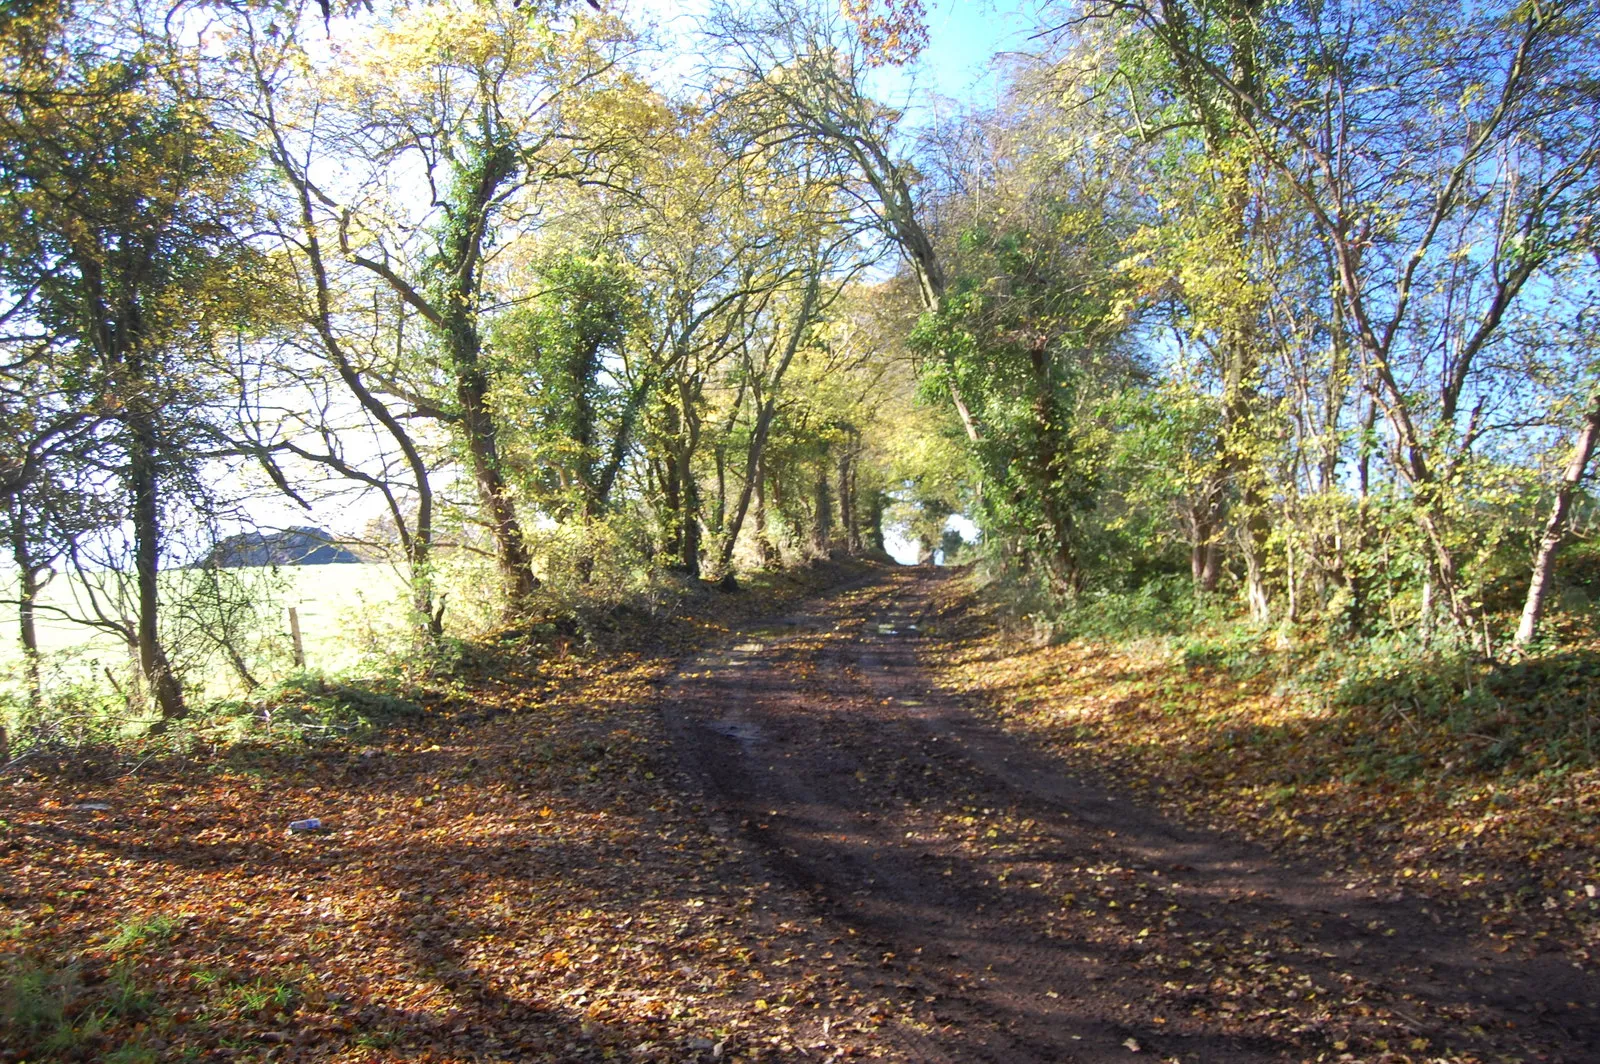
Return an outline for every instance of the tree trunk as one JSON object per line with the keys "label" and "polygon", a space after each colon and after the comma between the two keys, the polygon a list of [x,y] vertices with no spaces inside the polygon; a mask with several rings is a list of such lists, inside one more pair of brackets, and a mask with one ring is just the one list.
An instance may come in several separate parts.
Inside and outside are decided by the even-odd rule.
{"label": "tree trunk", "polygon": [[132,497],[132,520],[135,542],[135,565],[138,608],[136,645],[140,670],[164,720],[183,718],[188,713],[181,687],[173,673],[159,638],[159,547],[160,543],[158,447],[152,416],[144,407],[144,397],[134,397],[126,420],[130,433],[130,459],[129,480]]}
{"label": "tree trunk", "polygon": [[474,165],[452,189],[448,224],[440,240],[438,267],[446,288],[442,298],[426,310],[446,345],[460,417],[460,429],[465,438],[481,506],[496,546],[496,558],[505,597],[504,612],[508,620],[520,613],[539,584],[504,474],[498,448],[498,425],[489,400],[490,384],[481,362],[482,338],[477,320],[483,252],[491,224],[491,206],[498,191],[515,175],[519,164],[515,149],[486,115],[482,134],[483,148]]}
{"label": "tree trunk", "polygon": [[[1243,514],[1244,523],[1242,548],[1246,565],[1246,597],[1252,621],[1259,625],[1269,623],[1271,607],[1266,578],[1267,544],[1270,528],[1260,462],[1250,453],[1251,409],[1254,404],[1254,389],[1241,382],[1235,385],[1235,397],[1225,408],[1222,453],[1225,477],[1240,487],[1239,509]],[[1254,372],[1252,366],[1241,364],[1236,367],[1235,372]]]}
{"label": "tree trunk", "polygon": [[[747,452],[744,481],[722,549],[719,567],[725,570],[729,567],[734,549],[754,492],[761,486],[764,475],[764,454],[783,379],[801,344],[814,315],[820,287],[820,274],[814,273],[810,277],[800,309],[789,331],[783,354],[764,388],[755,391],[756,417]],[[762,546],[764,565],[767,546]],[[765,529],[764,514],[759,527]]]}
{"label": "tree trunk", "polygon": [[885,509],[885,495],[879,491],[873,491],[868,506],[867,541],[874,552],[881,555],[886,553],[886,547],[883,526],[883,520]]}
{"label": "tree trunk", "polygon": [[217,641],[235,672],[248,691],[252,692],[261,687],[261,682],[252,674],[245,659],[231,638],[224,638]]}
{"label": "tree trunk", "polygon": [[1357,459],[1357,499],[1352,544],[1340,551],[1339,566],[1350,592],[1348,623],[1352,630],[1360,630],[1366,626],[1370,595],[1369,578],[1363,567],[1350,564],[1348,560],[1351,555],[1363,556],[1373,536],[1371,516],[1371,435],[1377,417],[1376,402],[1369,397],[1366,411],[1363,417],[1361,441]]}
{"label": "tree trunk", "polygon": [[848,440],[840,454],[838,466],[838,478],[839,518],[846,551],[850,553],[856,553],[851,544],[851,532],[855,521],[853,503],[850,486],[852,474],[852,453]]}
{"label": "tree trunk", "polygon": [[[852,555],[859,555],[864,551],[859,516],[859,503],[858,486],[860,457],[858,452],[850,463],[846,496],[849,501],[849,512],[847,524],[848,548]],[[859,434],[856,438],[856,445],[859,449]]]}
{"label": "tree trunk", "polygon": [[1190,505],[1189,518],[1191,533],[1191,569],[1193,585],[1197,592],[1208,595],[1216,591],[1221,575],[1221,554],[1217,540],[1221,523],[1219,502],[1220,486],[1213,479],[1203,491],[1201,497]]}
{"label": "tree trunk", "polygon": [[[1213,9],[1235,91],[1231,98],[1214,93],[1210,73],[1197,58],[1196,42],[1213,31],[1211,25],[1194,26],[1183,5],[1160,5],[1166,17],[1157,37],[1173,60],[1174,85],[1192,104],[1210,156],[1221,160],[1218,181],[1221,193],[1229,263],[1243,279],[1251,275],[1251,160],[1241,156],[1240,128],[1250,128],[1258,93],[1259,18],[1262,0],[1225,0]],[[1220,308],[1233,319],[1222,328],[1223,422],[1219,440],[1214,514],[1217,524],[1208,537],[1196,539],[1192,567],[1202,591],[1214,590],[1221,563],[1207,543],[1215,537],[1224,517],[1223,493],[1230,484],[1237,489],[1244,511],[1247,596],[1253,619],[1264,624],[1270,617],[1270,603],[1265,576],[1266,540],[1270,527],[1265,509],[1265,479],[1251,443],[1256,406],[1255,379],[1258,367],[1260,301],[1245,284],[1227,298],[1238,301]]]}
{"label": "tree trunk", "polygon": [[[28,542],[28,532],[24,510],[14,494],[8,500],[9,518],[13,557],[18,569],[18,612],[19,636],[23,657],[29,711],[37,712],[42,703],[42,685],[38,644],[35,620],[37,596],[40,590],[39,575],[41,567],[36,564]],[[0,748],[0,764],[5,760],[4,750]],[[4,735],[0,734],[0,744]]]}
{"label": "tree trunk", "polygon": [[[770,491],[772,506],[780,516],[786,514],[787,504],[784,485],[781,476],[765,480],[765,485]],[[793,552],[801,548],[798,533],[798,524],[785,519],[785,524],[783,540]]]}
{"label": "tree trunk", "polygon": [[[727,514],[727,450],[725,444],[719,444],[714,450],[716,485],[716,498],[711,526],[715,530],[726,531],[725,525]],[[725,555],[731,557],[731,547],[724,550]],[[727,536],[729,545],[734,541],[735,536]]]}
{"label": "tree trunk", "polygon": [[748,446],[745,465],[745,478],[733,507],[731,518],[725,532],[718,558],[718,568],[725,572],[729,570],[741,530],[752,499],[756,500],[756,523],[757,547],[762,557],[763,566],[768,565],[771,546],[766,537],[766,524],[763,457],[773,407],[771,402],[757,405],[757,415]]}
{"label": "tree trunk", "polygon": [[833,527],[832,496],[829,474],[829,457],[825,451],[819,462],[814,492],[814,505],[812,535],[812,549],[819,558],[828,556]]}
{"label": "tree trunk", "polygon": [[419,477],[419,497],[418,516],[407,551],[412,600],[419,624],[429,637],[436,640],[443,634],[442,619],[445,607],[442,594],[436,597],[433,564],[431,555],[432,541],[431,513],[432,505],[431,486],[427,484],[425,469]]}
{"label": "tree trunk", "polygon": [[[1265,475],[1255,445],[1255,418],[1258,401],[1255,379],[1258,371],[1256,315],[1257,306],[1234,308],[1239,320],[1225,340],[1224,401],[1221,452],[1224,480],[1236,486],[1244,522],[1242,546],[1246,565],[1246,598],[1252,621],[1260,626],[1269,622],[1271,606],[1266,580],[1266,556],[1270,524],[1266,508]],[[1249,193],[1246,176],[1235,175],[1228,199],[1237,252],[1243,258],[1247,255]]]}
{"label": "tree trunk", "polygon": [[769,535],[768,528],[764,458],[758,461],[754,485],[755,510],[754,515],[754,533],[759,562],[762,568],[775,568],[779,563],[781,558]]}
{"label": "tree trunk", "polygon": [[680,512],[682,504],[676,454],[668,453],[660,464],[660,493],[661,503],[660,520],[662,540],[662,554],[675,560],[681,552],[681,531]]}
{"label": "tree trunk", "polygon": [[1072,510],[1075,501],[1069,496],[1070,440],[1065,430],[1067,415],[1058,401],[1057,379],[1052,370],[1048,349],[1049,337],[1041,332],[1030,348],[1033,395],[1032,444],[1026,466],[1042,513],[1053,541],[1043,559],[1053,589],[1058,595],[1071,596],[1080,589],[1082,579],[1076,551],[1076,524]]}
{"label": "tree trunk", "polygon": [[681,493],[679,515],[679,531],[680,563],[683,571],[692,576],[699,576],[701,571],[700,554],[701,531],[699,521],[700,502],[697,482],[692,467],[692,451],[685,446],[678,457],[677,477]]}
{"label": "tree trunk", "polygon": [[1538,548],[1530,579],[1530,586],[1513,644],[1519,648],[1527,646],[1536,635],[1549,591],[1557,555],[1564,540],[1572,501],[1582,481],[1600,433],[1600,390],[1592,397],[1582,427],[1564,472]]}
{"label": "tree trunk", "polygon": [[1207,477],[1198,497],[1190,502],[1188,516],[1191,534],[1191,572],[1195,590],[1206,595],[1215,593],[1220,582],[1222,555],[1219,542],[1224,516],[1222,501],[1225,489],[1219,470],[1213,470]]}
{"label": "tree trunk", "polygon": [[1443,489],[1441,485],[1430,483],[1426,498],[1422,502],[1418,520],[1433,550],[1431,565],[1432,582],[1443,599],[1452,621],[1460,631],[1473,635],[1475,627],[1473,614],[1461,597],[1459,577],[1453,552],[1446,540],[1443,527],[1445,520],[1443,505],[1436,500]]}
{"label": "tree trunk", "polygon": [[506,600],[504,609],[508,618],[519,613],[540,585],[534,571],[509,487],[504,478],[498,447],[498,428],[488,400],[489,384],[479,362],[480,340],[477,329],[464,312],[451,315],[456,318],[447,330],[461,421],[481,505],[496,546],[496,559]]}
{"label": "tree trunk", "polygon": [[1246,568],[1247,599],[1252,621],[1259,625],[1266,625],[1271,619],[1271,608],[1265,577],[1265,535],[1259,530],[1266,525],[1265,519],[1252,514],[1247,520],[1246,532],[1247,542],[1245,554]]}
{"label": "tree trunk", "polygon": [[1418,625],[1422,644],[1426,646],[1430,644],[1434,625],[1435,603],[1435,578],[1431,569],[1424,579],[1420,594],[1419,617]]}
{"label": "tree trunk", "polygon": [[697,511],[698,507],[696,502],[698,493],[691,473],[686,476],[680,541],[681,547],[680,561],[683,571],[692,576],[698,577],[701,572],[700,554],[701,532]]}
{"label": "tree trunk", "polygon": [[1191,563],[1192,579],[1196,590],[1204,594],[1211,594],[1215,592],[1220,582],[1221,570],[1221,553],[1215,541],[1211,536],[1215,533],[1209,528],[1205,532],[1206,537],[1191,546]]}
{"label": "tree trunk", "polygon": [[29,710],[37,712],[42,704],[42,682],[40,657],[35,620],[35,606],[40,588],[35,571],[24,568],[19,575],[19,634],[24,662],[24,672]]}
{"label": "tree trunk", "polygon": [[1286,542],[1285,547],[1285,579],[1287,594],[1287,611],[1285,617],[1287,624],[1292,626],[1297,622],[1298,606],[1296,576],[1294,566],[1294,552],[1291,544]]}
{"label": "tree trunk", "polygon": [[183,718],[188,713],[182,691],[159,639],[160,471],[161,443],[158,431],[159,408],[152,397],[152,365],[141,345],[145,339],[142,312],[137,300],[127,297],[114,304],[107,297],[98,250],[91,248],[77,253],[77,264],[86,286],[89,317],[95,322],[94,347],[120,389],[121,419],[127,450],[126,487],[130,496],[138,615],[135,630],[128,633],[138,668],[164,720]]}
{"label": "tree trunk", "polygon": [[635,383],[628,395],[612,439],[608,457],[597,477],[591,516],[599,516],[609,505],[610,497],[618,476],[625,462],[632,444],[635,425],[654,384],[654,377],[648,374],[644,379]]}
{"label": "tree trunk", "polygon": [[[418,630],[434,640],[442,635],[443,602],[435,608],[435,590],[431,557],[433,496],[427,463],[412,437],[391,410],[370,389],[348,357],[333,325],[333,299],[309,183],[295,166],[280,133],[270,100],[267,105],[268,125],[278,149],[271,157],[297,195],[300,211],[301,246],[312,275],[314,299],[311,321],[340,379],[362,407],[385,428],[403,454],[418,496],[415,526],[408,528],[405,514],[398,498],[385,483],[382,490],[407,558],[411,598]],[[397,318],[395,341],[398,352],[403,342],[405,319],[403,314]]]}
{"label": "tree trunk", "polygon": [[1199,581],[1199,588],[1203,593],[1210,594],[1215,593],[1219,585],[1222,568],[1222,553],[1214,541],[1206,544],[1202,549],[1202,566]]}

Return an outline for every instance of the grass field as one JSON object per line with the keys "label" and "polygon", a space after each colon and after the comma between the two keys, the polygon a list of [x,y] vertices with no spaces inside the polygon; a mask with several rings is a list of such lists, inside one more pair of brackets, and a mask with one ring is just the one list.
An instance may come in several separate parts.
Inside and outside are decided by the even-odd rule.
{"label": "grass field", "polygon": [[[226,575],[238,581],[238,592],[253,614],[250,633],[242,641],[251,670],[264,681],[280,677],[293,669],[288,609],[297,611],[308,669],[337,673],[389,645],[404,619],[404,582],[392,565],[374,563],[231,570]],[[90,614],[88,590],[79,578],[57,577],[42,594],[37,624],[46,689],[89,683],[106,684],[105,670],[120,678],[130,669],[128,650],[115,636],[67,619],[62,613],[80,616]],[[186,672],[185,682],[202,687],[208,695],[223,696],[234,692],[238,680],[220,659],[199,664],[204,649],[173,648],[175,667]],[[20,683],[20,641],[14,608],[0,622],[0,684],[10,688]],[[8,587],[6,597],[14,600],[15,590]]]}

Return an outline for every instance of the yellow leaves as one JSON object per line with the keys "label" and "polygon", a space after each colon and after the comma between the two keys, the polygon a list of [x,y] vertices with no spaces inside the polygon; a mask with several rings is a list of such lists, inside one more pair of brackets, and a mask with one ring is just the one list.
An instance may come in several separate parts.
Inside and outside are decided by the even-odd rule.
{"label": "yellow leaves", "polygon": [[604,132],[637,140],[666,133],[674,121],[674,116],[666,101],[645,82],[630,74],[623,74],[598,91],[577,94],[568,108],[568,114],[591,133]]}
{"label": "yellow leaves", "polygon": [[864,46],[868,65],[874,66],[903,64],[915,58],[928,44],[928,35],[923,0],[840,0],[840,10],[856,28],[859,41]]}
{"label": "yellow leaves", "polygon": [[386,73],[392,76],[429,76],[442,65],[478,71],[511,62],[512,46],[521,35],[516,27],[529,25],[520,18],[513,25],[499,18],[496,5],[437,3],[414,7],[388,29],[374,34],[361,43],[365,45],[359,62],[372,74]]}
{"label": "yellow leaves", "polygon": [[[646,102],[650,97],[641,84],[619,85],[619,77],[602,78],[580,91],[578,86],[596,77],[608,65],[617,46],[632,35],[619,19],[580,19],[556,32],[543,17],[510,6],[448,1],[412,6],[384,26],[362,26],[362,36],[332,49],[331,62],[311,62],[304,52],[298,60],[317,70],[315,92],[338,103],[366,121],[381,117],[406,127],[421,117],[440,124],[435,133],[445,145],[456,131],[454,123],[486,105],[496,111],[498,121],[525,123],[555,96],[570,93],[582,96],[617,89],[609,106],[619,109],[629,96]],[[658,112],[634,105],[633,112],[660,121]]]}

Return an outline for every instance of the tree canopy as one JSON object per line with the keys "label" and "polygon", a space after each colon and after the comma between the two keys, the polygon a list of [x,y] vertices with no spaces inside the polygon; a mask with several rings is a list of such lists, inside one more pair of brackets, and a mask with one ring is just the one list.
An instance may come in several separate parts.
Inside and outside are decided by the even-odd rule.
{"label": "tree canopy", "polygon": [[[1062,616],[1109,595],[1156,593],[1173,606],[1238,603],[1256,628],[1454,641],[1488,655],[1533,644],[1557,585],[1560,550],[1589,526],[1588,465],[1600,419],[1595,371],[1596,42],[1600,18],[1581,3],[1329,6],[1260,0],[1066,3],[1047,7],[1031,53],[1006,56],[998,98],[980,107],[877,95],[883,67],[915,63],[928,38],[922,4],[767,0],[713,5],[680,40],[655,39],[602,6],[450,0],[350,6],[198,5],[160,14],[136,1],[39,0],[7,5],[0,104],[0,276],[5,442],[0,471],[25,630],[55,569],[95,572],[96,596],[73,616],[128,642],[163,715],[181,714],[160,577],[269,511],[344,509],[348,535],[401,565],[416,637],[438,641],[450,625],[518,624],[676,572],[736,585],[740,570],[911,541],[907,554],[965,553]],[[673,50],[700,60],[658,77]],[[957,515],[976,541],[946,534]]]}

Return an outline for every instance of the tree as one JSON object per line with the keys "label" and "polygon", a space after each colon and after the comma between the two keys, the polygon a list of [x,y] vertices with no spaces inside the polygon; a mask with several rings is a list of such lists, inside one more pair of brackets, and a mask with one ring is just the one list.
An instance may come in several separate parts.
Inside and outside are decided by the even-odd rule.
{"label": "tree", "polygon": [[[590,96],[624,101],[632,84],[617,69],[618,56],[629,47],[627,32],[613,20],[580,18],[570,31],[558,34],[542,16],[478,4],[439,4],[408,12],[365,44],[349,61],[321,73],[324,98],[306,105],[335,111],[311,132],[301,173],[309,174],[326,151],[361,164],[350,187],[310,187],[317,229],[335,231],[342,258],[380,280],[425,323],[431,342],[426,352],[447,387],[418,407],[436,413],[457,436],[478,497],[481,519],[492,537],[507,613],[516,614],[539,584],[508,471],[486,344],[489,324],[500,302],[493,268],[507,228],[538,213],[540,194],[553,182],[571,181],[591,172],[601,147],[584,131],[586,115],[608,112]],[[420,184],[403,191],[391,180],[397,172],[415,172]]]}
{"label": "tree", "polygon": [[[734,75],[727,82],[753,117],[750,143],[765,150],[796,139],[838,156],[838,165],[857,179],[852,194],[867,218],[898,248],[916,279],[923,310],[937,314],[945,297],[946,275],[924,217],[915,168],[900,150],[899,114],[872,99],[863,82],[869,70],[884,57],[883,39],[915,40],[916,6],[895,6],[886,25],[860,21],[865,5],[853,9],[865,34],[852,32],[850,20],[808,0],[765,0],[739,14],[726,7],[716,8],[708,31]],[[950,352],[943,352],[944,386],[971,442],[982,439],[982,428],[962,390],[961,369]]]}
{"label": "tree", "polygon": [[[746,152],[744,116],[735,105],[700,99],[681,106],[672,125],[663,127],[649,154],[623,165],[608,195],[613,238],[638,290],[638,317],[621,361],[631,412],[635,396],[649,396],[643,410],[646,498],[658,521],[662,551],[683,571],[697,576],[707,563],[723,576],[759,479],[748,472],[749,463],[761,464],[767,430],[753,431],[763,409],[776,402],[788,366],[818,315],[860,259],[854,229],[839,202],[837,175],[814,167],[801,151]],[[729,506],[730,449],[738,443],[748,457],[739,500]],[[702,547],[706,534],[720,538],[708,551]],[[709,475],[715,478],[715,495],[706,498]]]}
{"label": "tree", "polygon": [[1118,265],[1134,220],[1127,204],[1132,188],[1127,166],[1104,164],[1096,131],[1061,104],[1061,86],[1042,64],[1017,65],[1012,86],[993,111],[955,116],[931,136],[943,169],[929,205],[949,283],[940,311],[921,315],[910,344],[934,370],[925,383],[938,387],[943,365],[961,367],[960,389],[987,432],[971,452],[983,485],[979,509],[992,536],[1064,599],[1083,589],[1096,533],[1093,514],[1098,502],[1096,428],[1089,420],[1096,403],[1144,372],[1128,341],[1130,285]]}
{"label": "tree", "polygon": [[430,461],[409,421],[421,413],[413,398],[396,394],[406,344],[408,307],[394,294],[362,288],[339,254],[336,234],[328,234],[320,191],[308,174],[317,141],[316,129],[297,127],[296,70],[302,52],[294,33],[264,33],[247,14],[235,62],[249,74],[249,86],[239,86],[238,99],[251,101],[237,118],[241,128],[260,132],[283,195],[270,214],[273,233],[284,255],[276,287],[296,318],[280,337],[279,358],[245,366],[236,381],[242,407],[255,413],[242,428],[247,450],[259,460],[280,492],[309,510],[308,487],[300,477],[293,484],[280,463],[289,457],[382,498],[405,561],[415,624],[430,639],[442,636],[444,604],[434,577],[435,499]]}
{"label": "tree", "polygon": [[[1254,247],[1263,209],[1256,164],[1246,132],[1254,99],[1268,73],[1263,53],[1270,45],[1259,0],[1230,0],[1220,3],[1165,3],[1143,20],[1115,4],[1085,6],[1092,15],[1132,21],[1142,32],[1117,41],[1118,67],[1108,80],[1133,96],[1124,113],[1135,120],[1127,134],[1136,141],[1166,141],[1170,196],[1183,204],[1182,214],[1155,228],[1170,279],[1157,282],[1188,311],[1187,329],[1212,356],[1221,417],[1210,481],[1197,496],[1212,510],[1196,514],[1195,531],[1205,536],[1194,570],[1201,590],[1214,590],[1220,573],[1220,541],[1231,498],[1244,530],[1240,540],[1246,568],[1246,597],[1253,619],[1264,624],[1271,610],[1265,572],[1270,520],[1261,439],[1264,426],[1260,393],[1264,357],[1270,349],[1261,261]],[[1242,90],[1237,96],[1216,92],[1204,75],[1208,69],[1225,70]]]}
{"label": "tree", "polygon": [[[1505,379],[1484,364],[1505,338],[1519,302],[1546,270],[1581,253],[1597,193],[1600,135],[1586,102],[1593,92],[1592,56],[1600,20],[1588,5],[1570,3],[1474,5],[1446,10],[1387,3],[1366,5],[1342,17],[1285,4],[1223,6],[1115,1],[1090,7],[1093,16],[1118,20],[1155,40],[1197,92],[1224,101],[1253,157],[1293,194],[1327,244],[1342,316],[1368,392],[1386,423],[1392,467],[1405,484],[1427,551],[1429,580],[1459,627],[1473,631],[1477,612],[1458,559],[1456,491],[1485,443],[1494,404],[1506,398]],[[1196,28],[1271,42],[1272,70],[1230,64]]]}
{"label": "tree", "polygon": [[[1567,537],[1572,512],[1600,436],[1600,384],[1591,361],[1579,378],[1587,394],[1582,396],[1580,426],[1563,463],[1548,515],[1537,544],[1527,594],[1514,638],[1517,648],[1526,648],[1536,636],[1550,591],[1558,553]],[[1595,341],[1593,318],[1600,310],[1592,302],[1596,294],[1592,289],[1578,310],[1573,339],[1579,350],[1591,357]],[[1556,329],[1542,335],[1547,342],[1557,340]],[[1600,268],[1600,252],[1594,252],[1595,265]]]}
{"label": "tree", "polygon": [[506,379],[520,378],[521,386],[507,384],[506,408],[515,409],[518,441],[527,450],[542,508],[563,520],[575,517],[592,520],[605,513],[629,450],[640,397],[617,376],[638,313],[633,282],[619,262],[595,248],[578,251],[560,250],[535,267],[539,289],[527,303],[507,313],[495,325],[492,342]]}
{"label": "tree", "polygon": [[116,27],[130,36],[102,42],[99,26],[66,7],[40,7],[25,21],[24,69],[32,87],[6,94],[0,108],[0,175],[13,220],[0,227],[7,241],[0,255],[5,288],[23,297],[13,315],[53,339],[57,373],[72,383],[70,424],[98,424],[103,431],[79,438],[115,469],[128,499],[137,600],[136,619],[125,632],[164,718],[185,714],[184,695],[161,642],[159,586],[166,488],[179,479],[208,435],[197,412],[206,393],[197,359],[216,332],[237,322],[243,305],[241,275],[250,252],[235,237],[235,224],[250,210],[240,197],[251,157],[213,125],[205,105],[193,96],[184,59],[157,39],[140,36],[138,23]]}

